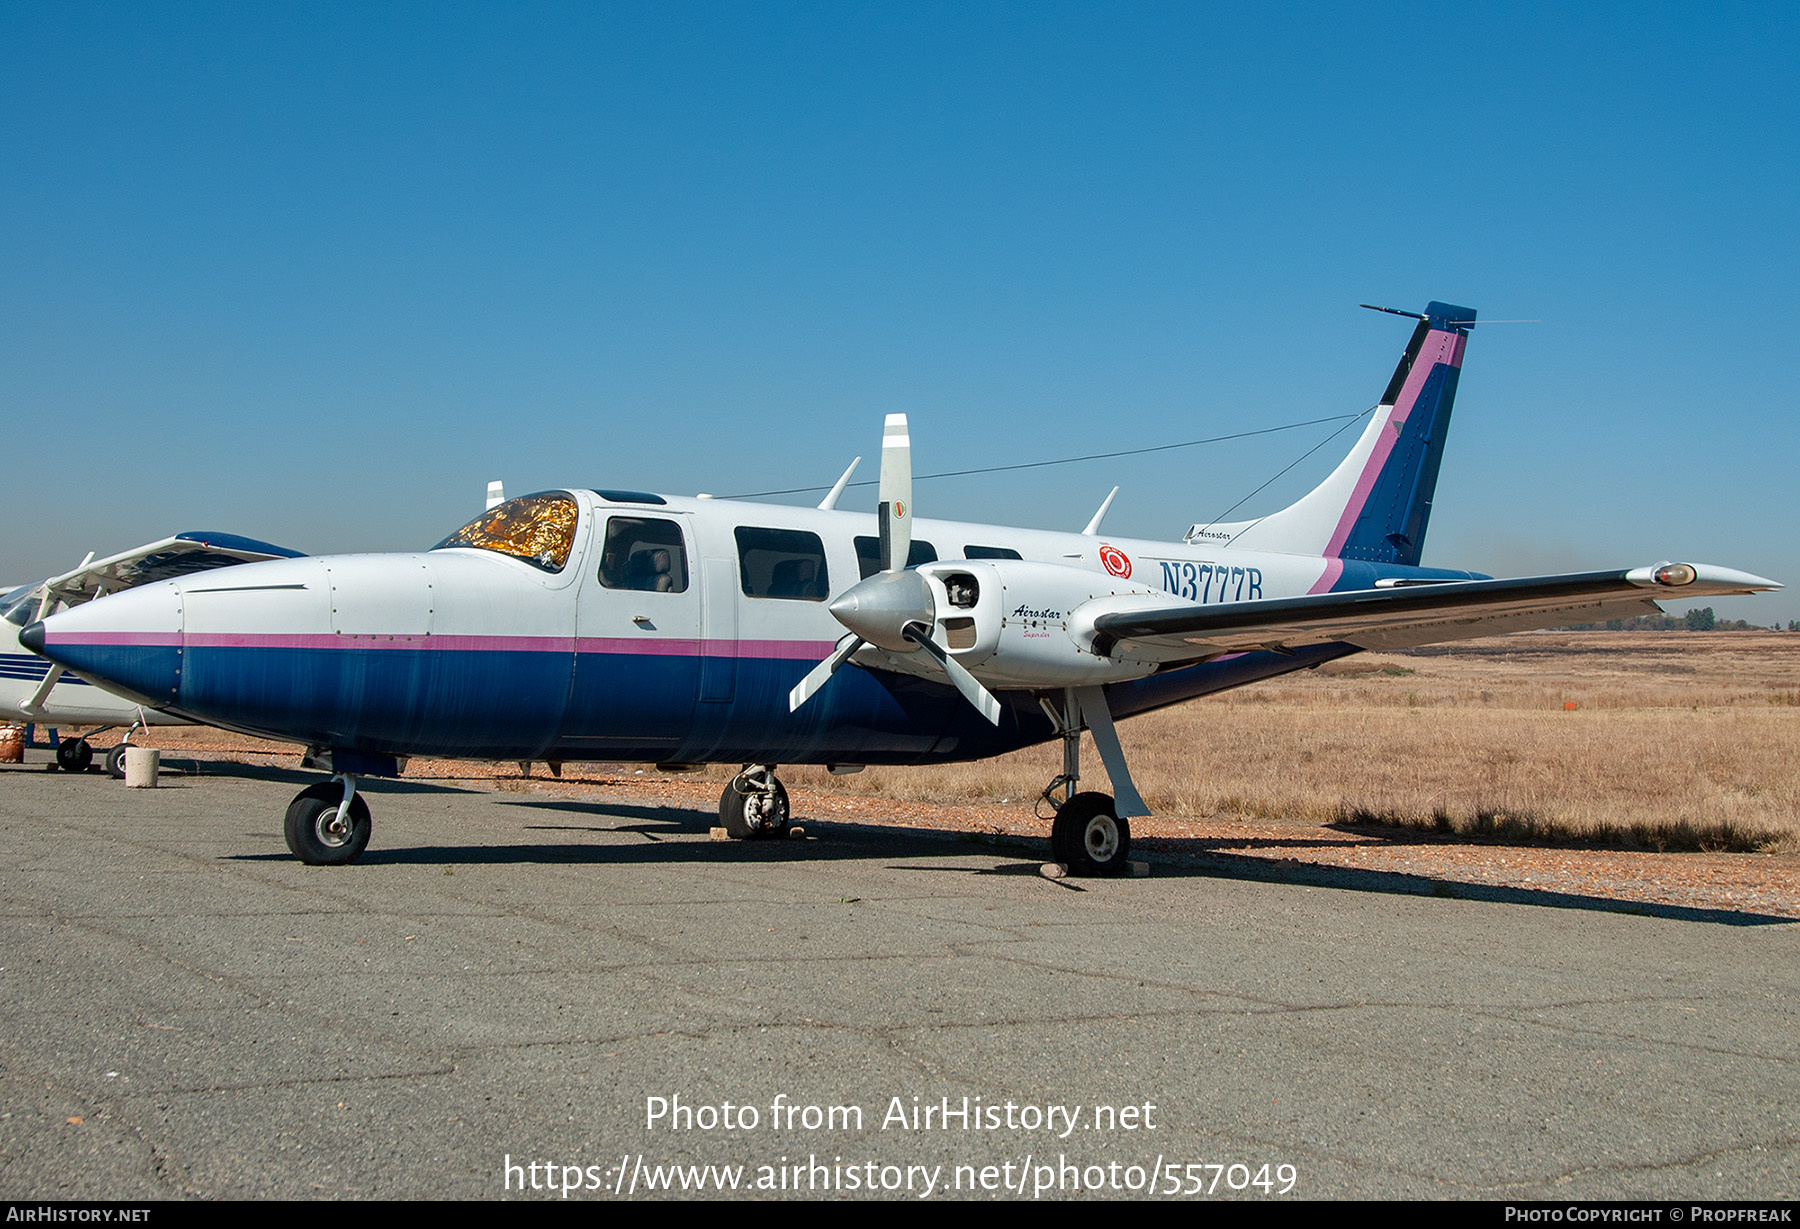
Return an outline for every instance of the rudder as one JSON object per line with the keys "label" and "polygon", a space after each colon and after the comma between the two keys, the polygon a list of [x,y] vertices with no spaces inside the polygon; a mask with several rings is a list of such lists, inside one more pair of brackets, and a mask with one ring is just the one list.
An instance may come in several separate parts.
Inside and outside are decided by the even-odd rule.
{"label": "rudder", "polygon": [[1193,527],[1187,540],[1227,543],[1235,547],[1407,566],[1419,564],[1468,333],[1477,318],[1473,309],[1432,301],[1421,317],[1368,426],[1348,455],[1323,483],[1291,506],[1256,521]]}

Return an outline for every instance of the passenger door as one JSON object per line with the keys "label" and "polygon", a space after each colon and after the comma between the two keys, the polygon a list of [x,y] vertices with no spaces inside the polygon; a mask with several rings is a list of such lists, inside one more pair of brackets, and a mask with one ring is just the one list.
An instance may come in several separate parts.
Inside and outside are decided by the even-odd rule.
{"label": "passenger door", "polygon": [[572,758],[658,759],[670,755],[688,733],[698,688],[701,601],[689,515],[664,508],[618,508],[598,505],[593,542],[597,550],[580,582],[574,674],[559,747]]}

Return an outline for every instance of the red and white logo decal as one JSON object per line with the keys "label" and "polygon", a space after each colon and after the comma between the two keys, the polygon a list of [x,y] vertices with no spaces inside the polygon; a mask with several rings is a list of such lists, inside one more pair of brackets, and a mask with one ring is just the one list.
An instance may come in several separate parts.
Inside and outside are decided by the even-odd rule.
{"label": "red and white logo decal", "polygon": [[1101,545],[1099,552],[1100,561],[1109,573],[1120,578],[1129,578],[1132,571],[1131,561],[1125,553],[1112,545]]}

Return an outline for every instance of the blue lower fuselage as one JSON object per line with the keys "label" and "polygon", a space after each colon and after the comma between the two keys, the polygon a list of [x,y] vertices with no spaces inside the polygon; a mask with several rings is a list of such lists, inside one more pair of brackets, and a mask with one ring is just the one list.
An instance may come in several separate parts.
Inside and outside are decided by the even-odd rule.
{"label": "blue lower fuselage", "polygon": [[[843,670],[810,705],[790,713],[787,694],[814,663],[785,657],[706,658],[680,655],[422,648],[347,648],[96,644],[60,648],[59,656],[104,679],[172,682],[174,692],[148,696],[173,713],[253,734],[380,755],[549,760],[901,764],[978,759],[1046,741],[1056,733],[1031,692],[1001,692],[1003,719],[996,728],[944,684],[887,671]],[[1124,717],[1337,659],[1358,650],[1347,644],[1326,644],[1287,654],[1247,652],[1106,687],[1114,716]],[[714,673],[709,699],[699,699],[702,670]]]}

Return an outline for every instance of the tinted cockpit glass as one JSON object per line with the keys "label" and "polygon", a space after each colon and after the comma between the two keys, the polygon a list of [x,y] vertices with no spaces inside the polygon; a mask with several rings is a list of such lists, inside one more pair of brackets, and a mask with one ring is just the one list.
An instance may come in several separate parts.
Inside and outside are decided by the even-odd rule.
{"label": "tinted cockpit glass", "polygon": [[561,572],[571,553],[578,516],[577,502],[565,493],[549,492],[525,496],[504,502],[481,515],[432,548],[469,547],[493,551],[515,558],[549,572]]}

